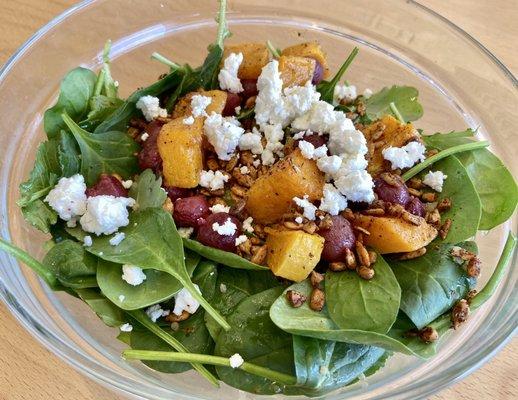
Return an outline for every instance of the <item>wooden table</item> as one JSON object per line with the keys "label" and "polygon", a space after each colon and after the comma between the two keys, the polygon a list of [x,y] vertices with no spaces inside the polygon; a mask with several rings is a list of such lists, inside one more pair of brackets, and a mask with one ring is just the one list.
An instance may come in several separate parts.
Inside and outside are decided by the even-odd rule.
{"label": "wooden table", "polygon": [[[16,322],[6,309],[0,302],[0,399],[5,400],[32,399],[30,400],[65,399],[85,400],[92,399],[113,400],[122,398],[88,379],[45,349]],[[475,1],[469,0],[422,0],[421,2],[454,22],[478,39],[500,59],[514,74],[518,73],[518,54],[516,46],[518,35],[518,4],[516,0]],[[518,399],[518,340],[515,339],[491,361],[463,381],[432,397],[435,400],[486,399],[501,400]],[[4,62],[32,33],[75,2],[71,0],[0,0],[0,64]]]}

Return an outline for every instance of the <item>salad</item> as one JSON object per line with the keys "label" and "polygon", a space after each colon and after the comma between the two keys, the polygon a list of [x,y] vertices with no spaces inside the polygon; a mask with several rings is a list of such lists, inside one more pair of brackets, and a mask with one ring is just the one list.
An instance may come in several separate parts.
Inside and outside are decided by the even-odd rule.
{"label": "salad", "polygon": [[[517,208],[518,188],[510,172],[473,130],[429,134],[412,125],[424,114],[415,88],[402,85],[361,91],[344,79],[359,51],[355,47],[334,75],[319,43],[297,43],[280,50],[271,43],[227,43],[226,1],[220,0],[217,37],[201,66],[180,65],[157,53],[151,57],[168,67],[157,81],[122,100],[110,69],[110,42],[104,48],[102,69],[97,73],[81,67],[70,71],[63,79],[56,104],[44,113],[44,127],[48,139],[39,145],[33,171],[20,188],[19,206],[27,222],[50,236],[47,254],[41,262],[2,239],[0,246],[32,268],[53,290],[66,292],[87,304],[104,323],[119,330],[118,339],[128,345],[122,357],[143,362],[150,368],[166,373],[181,373],[193,368],[216,387],[222,382],[250,393],[318,396],[353,383],[377,372],[395,352],[428,359],[436,353],[439,339],[462,324],[496,291],[517,242],[510,232],[497,266],[482,266],[473,237],[480,230],[489,230],[509,219]],[[484,288],[476,287],[482,269],[495,270]]]}

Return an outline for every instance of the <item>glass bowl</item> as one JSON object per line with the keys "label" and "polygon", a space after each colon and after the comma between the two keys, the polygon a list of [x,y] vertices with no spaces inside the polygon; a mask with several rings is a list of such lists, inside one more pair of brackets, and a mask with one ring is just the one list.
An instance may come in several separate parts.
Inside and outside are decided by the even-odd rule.
{"label": "glass bowl", "polygon": [[[426,115],[416,125],[429,133],[479,127],[479,135],[491,140],[492,148],[516,175],[518,138],[514,131],[518,125],[517,81],[498,60],[475,40],[445,19],[413,1],[362,0],[313,2],[297,0],[236,0],[229,3],[229,21],[234,41],[271,41],[280,47],[306,40],[319,40],[328,53],[331,66],[336,69],[355,44],[362,50],[345,77],[362,91],[366,87],[377,90],[386,85],[407,84],[419,88]],[[155,50],[178,62],[201,63],[208,44],[214,40],[216,0],[162,1],[89,0],[78,4],[42,28],[13,56],[0,72],[0,135],[2,143],[0,188],[1,234],[37,257],[43,256],[44,237],[25,223],[16,205],[19,183],[25,179],[33,163],[36,146],[43,139],[42,114],[55,100],[60,80],[68,70],[80,65],[96,68],[100,65],[100,51],[108,37],[113,41],[113,72],[124,95],[155,80],[166,68],[148,58]],[[226,398],[252,399],[258,397],[223,385],[219,392],[192,372],[179,375],[160,374],[137,362],[126,362],[119,357],[124,345],[116,340],[117,330],[108,328],[81,302],[64,294],[50,292],[35,275],[12,258],[2,253],[0,275],[0,295],[15,317],[42,343],[80,371],[107,386],[131,396],[147,398],[203,399]],[[472,316],[467,324],[442,340],[439,353],[429,361],[398,355],[391,358],[386,367],[372,377],[328,395],[327,399],[377,399],[386,398],[411,399],[423,398],[468,374],[492,356],[511,337],[517,326],[517,270],[510,267],[496,295]],[[482,286],[492,271],[508,231],[517,228],[516,217],[488,233],[480,233],[477,238],[484,264]]]}

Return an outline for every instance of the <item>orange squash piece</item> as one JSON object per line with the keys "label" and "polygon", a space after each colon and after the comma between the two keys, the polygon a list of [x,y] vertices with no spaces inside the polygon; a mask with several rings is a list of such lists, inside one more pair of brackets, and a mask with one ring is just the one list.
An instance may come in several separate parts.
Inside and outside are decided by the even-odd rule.
{"label": "orange squash piece", "polygon": [[257,79],[261,73],[262,69],[270,60],[270,54],[265,44],[263,43],[240,43],[242,44],[225,45],[221,66],[222,66],[225,59],[232,53],[243,53],[243,60],[238,71],[238,77],[241,79]]}
{"label": "orange squash piece", "polygon": [[319,43],[313,42],[307,42],[288,47],[282,50],[281,55],[288,56],[295,56],[311,58],[316,60],[322,65],[324,73],[323,77],[326,79],[329,75],[329,68],[326,56]]}
{"label": "orange squash piece", "polygon": [[279,69],[283,83],[283,87],[298,86],[304,86],[308,80],[311,81],[315,70],[316,61],[314,59],[310,58],[295,56],[287,56],[281,55],[279,58]]}
{"label": "orange squash piece", "polygon": [[227,92],[219,90],[213,90],[209,91],[200,91],[187,93],[186,95],[179,99],[174,108],[172,114],[172,118],[189,117],[192,113],[191,100],[194,95],[201,95],[212,98],[211,103],[207,106],[206,110],[207,114],[211,114],[213,112],[220,114],[222,113],[225,107],[227,99]]}

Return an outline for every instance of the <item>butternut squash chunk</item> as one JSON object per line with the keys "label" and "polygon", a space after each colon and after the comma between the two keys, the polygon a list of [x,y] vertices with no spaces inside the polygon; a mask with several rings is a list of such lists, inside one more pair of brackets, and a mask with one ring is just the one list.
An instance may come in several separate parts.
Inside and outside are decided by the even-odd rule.
{"label": "butternut squash chunk", "polygon": [[297,149],[272,166],[268,173],[262,176],[255,181],[249,190],[246,207],[248,211],[257,223],[273,223],[282,217],[289,209],[293,203],[292,201],[293,197],[302,197],[308,194],[308,200],[313,201],[318,200],[322,197],[325,180],[324,175],[318,168],[314,160],[309,160],[303,157],[299,149]]}
{"label": "butternut squash chunk", "polygon": [[221,66],[222,66],[225,59],[232,53],[243,53],[243,60],[238,71],[238,77],[241,79],[257,79],[261,73],[262,69],[270,60],[270,54],[265,44],[261,43],[241,43],[243,44],[225,45]]}
{"label": "butternut squash chunk", "polygon": [[[369,161],[367,169],[371,175],[376,176],[382,172],[391,170],[391,163],[383,159],[382,151],[389,147],[401,147],[414,140],[419,140],[419,133],[411,123],[405,124],[401,123],[391,115],[386,115],[378,121],[366,127],[363,132],[368,144],[369,150]],[[375,148],[374,142],[379,143],[380,142],[384,144]],[[381,136],[376,133],[384,126]]]}
{"label": "butternut squash chunk", "polygon": [[163,126],[159,134],[157,142],[159,153],[163,162],[163,173],[166,185],[184,188],[194,188],[199,184],[200,174],[203,169],[203,154],[202,150],[203,128],[204,117],[197,117],[192,125],[187,125],[183,123],[184,116],[171,121]]}
{"label": "butternut squash chunk", "polygon": [[209,91],[190,92],[183,97],[179,99],[174,108],[172,114],[172,118],[187,117],[192,114],[191,100],[194,95],[201,95],[212,98],[211,103],[207,106],[206,110],[207,114],[211,114],[213,112],[220,114],[222,113],[225,107],[227,99],[227,92],[219,90],[213,90]]}
{"label": "butternut squash chunk", "polygon": [[315,42],[307,42],[288,47],[282,50],[281,55],[290,56],[297,56],[311,58],[316,60],[322,65],[324,73],[323,78],[326,79],[329,75],[329,67],[327,61],[326,56],[324,52],[319,44]]}
{"label": "butternut squash chunk", "polygon": [[266,242],[268,250],[267,257],[267,264],[275,275],[297,282],[304,280],[316,266],[320,260],[320,256],[322,252],[324,244],[324,238],[316,234],[309,234],[300,230],[280,230],[269,233]]}
{"label": "butternut squash chunk", "polygon": [[405,221],[403,219],[394,217],[385,217],[359,215],[354,219],[354,224],[363,228],[370,232],[370,235],[364,235],[364,243],[372,247],[382,254],[391,253],[408,252],[417,250],[429,244],[437,235],[437,230],[432,226],[424,221],[419,225],[415,225]]}
{"label": "butternut squash chunk", "polygon": [[310,58],[295,56],[284,56],[279,57],[279,70],[281,74],[281,78],[283,81],[283,87],[298,86],[304,86],[308,80],[311,81],[315,70],[316,61],[314,59]]}

